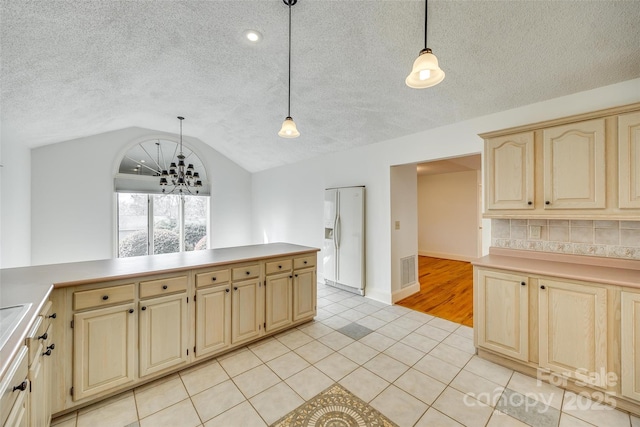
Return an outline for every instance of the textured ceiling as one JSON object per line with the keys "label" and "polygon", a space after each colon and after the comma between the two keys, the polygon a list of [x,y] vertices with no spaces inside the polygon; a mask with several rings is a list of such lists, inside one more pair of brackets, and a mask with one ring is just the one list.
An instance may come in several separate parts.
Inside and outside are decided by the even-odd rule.
{"label": "textured ceiling", "polygon": [[[133,126],[177,133],[176,115],[185,115],[184,135],[197,137],[248,170],[257,171],[338,150],[369,144],[478,116],[626,80],[640,76],[640,3],[636,1],[431,1],[429,5],[429,43],[446,74],[443,84],[419,91],[405,86],[404,80],[423,43],[423,1],[300,0],[293,10],[291,110],[302,136],[288,141],[276,136],[287,111],[287,8],[281,0],[157,1],[78,0],[56,1],[1,0],[1,117],[3,129],[16,137],[11,142],[33,147]],[[252,46],[241,37],[245,29],[256,29],[264,35],[261,43]]]}

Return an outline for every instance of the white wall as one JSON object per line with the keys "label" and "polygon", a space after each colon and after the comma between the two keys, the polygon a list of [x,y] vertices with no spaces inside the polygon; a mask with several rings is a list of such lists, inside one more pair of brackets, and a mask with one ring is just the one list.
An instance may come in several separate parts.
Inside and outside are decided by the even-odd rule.
{"label": "white wall", "polygon": [[[441,127],[424,132],[337,153],[332,153],[289,165],[253,174],[253,215],[255,237],[261,241],[264,235],[273,240],[288,240],[322,248],[322,200],[324,187],[355,185],[365,185],[367,189],[366,275],[368,296],[382,301],[391,302],[391,265],[401,257],[391,249],[391,221],[390,166],[406,164],[478,153],[482,151],[483,142],[477,135],[481,133],[640,101],[640,78],[625,82],[546,101]],[[278,217],[281,212],[295,212],[294,219]],[[320,263],[318,275],[321,279],[322,267]]]}
{"label": "white wall", "polygon": [[[391,282],[392,302],[398,301],[420,290],[420,284],[418,278],[418,229],[417,176],[416,163],[407,165],[391,167],[390,173],[391,217],[391,253],[395,255],[391,263]],[[416,280],[412,285],[401,288],[401,259],[410,256],[414,256],[416,261],[414,271]],[[399,222],[399,229],[396,229],[396,222]]]}
{"label": "white wall", "polygon": [[[45,146],[34,149],[31,156],[32,163],[31,260],[33,265],[110,258],[115,257],[115,213],[114,176],[122,157],[129,147],[146,139],[163,138],[176,140],[176,135],[139,128],[130,128]],[[213,247],[233,246],[251,243],[251,174],[197,139],[185,137],[184,141],[202,159],[211,183],[211,237]]]}
{"label": "white wall", "polygon": [[420,255],[430,256],[465,261],[470,261],[478,256],[479,212],[481,208],[478,204],[478,171],[470,171],[418,176],[418,250]]}
{"label": "white wall", "polygon": [[31,202],[30,184],[31,180],[31,150],[21,145],[4,125],[2,128],[0,150],[0,164],[4,166],[0,168],[0,268],[19,267],[29,265],[31,260],[31,224],[30,220]]}

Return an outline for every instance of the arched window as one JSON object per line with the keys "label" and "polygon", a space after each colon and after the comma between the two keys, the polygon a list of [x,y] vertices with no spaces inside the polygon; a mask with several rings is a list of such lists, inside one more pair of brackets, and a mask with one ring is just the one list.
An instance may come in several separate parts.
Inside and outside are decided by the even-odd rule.
{"label": "arched window", "polygon": [[195,153],[183,144],[184,170],[190,169],[189,185],[174,185],[170,175],[167,180],[169,185],[160,185],[164,170],[170,173],[174,162],[177,175],[178,165],[179,143],[163,139],[155,139],[141,142],[130,148],[121,160],[114,182],[118,206],[117,215],[118,257],[125,257],[207,249],[209,245],[209,197],[210,191],[206,171],[202,162]]}

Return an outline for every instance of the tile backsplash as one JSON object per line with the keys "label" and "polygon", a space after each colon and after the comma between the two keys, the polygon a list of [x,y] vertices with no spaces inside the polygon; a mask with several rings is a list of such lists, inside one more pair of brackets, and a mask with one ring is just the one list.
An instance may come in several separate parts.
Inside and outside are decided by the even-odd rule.
{"label": "tile backsplash", "polygon": [[491,227],[492,246],[504,248],[581,255],[585,255],[640,260],[640,221],[590,220],[558,220],[536,219],[492,219]]}

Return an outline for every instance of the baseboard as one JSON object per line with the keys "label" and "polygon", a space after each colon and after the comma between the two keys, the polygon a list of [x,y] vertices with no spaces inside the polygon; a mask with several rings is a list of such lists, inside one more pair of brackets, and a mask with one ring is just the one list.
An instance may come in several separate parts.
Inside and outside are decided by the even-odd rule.
{"label": "baseboard", "polygon": [[462,255],[444,253],[427,251],[418,251],[418,255],[444,259],[454,260],[459,261],[470,262],[475,261],[478,257],[470,257]]}
{"label": "baseboard", "polygon": [[407,297],[419,292],[420,290],[420,283],[416,281],[416,283],[401,289],[393,292],[392,297],[392,302],[394,303]]}
{"label": "baseboard", "polygon": [[387,293],[381,292],[371,289],[365,288],[365,297],[383,303],[390,305],[393,304],[391,295]]}

